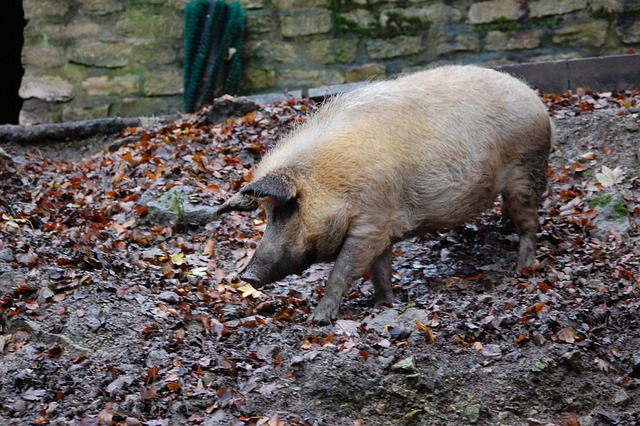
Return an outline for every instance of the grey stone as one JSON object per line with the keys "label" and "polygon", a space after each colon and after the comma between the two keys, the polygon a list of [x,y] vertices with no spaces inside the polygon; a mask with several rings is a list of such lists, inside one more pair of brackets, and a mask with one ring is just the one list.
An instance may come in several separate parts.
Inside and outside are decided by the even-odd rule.
{"label": "grey stone", "polygon": [[292,63],[296,61],[299,57],[294,44],[283,41],[277,41],[266,39],[260,39],[258,40],[250,41],[246,44],[244,50],[245,56],[250,58],[255,59],[255,63],[271,62],[273,61],[277,62]]}
{"label": "grey stone", "polygon": [[79,46],[71,50],[69,57],[70,61],[86,65],[107,68],[117,68],[126,66],[129,62],[128,58],[132,50],[132,46],[125,43],[111,43],[94,42]]}
{"label": "grey stone", "polygon": [[613,404],[618,407],[626,407],[630,403],[631,399],[630,397],[625,390],[620,389],[616,391],[613,397]]}
{"label": "grey stone", "polygon": [[265,7],[267,2],[265,1],[267,0],[240,0],[241,5],[242,4],[243,8],[248,10],[255,9],[260,9]]}
{"label": "grey stone", "polygon": [[469,7],[468,16],[469,23],[476,24],[489,23],[504,18],[511,20],[516,20],[523,16],[525,12],[521,3],[517,0],[493,0],[489,1],[486,1],[474,3]]}
{"label": "grey stone", "polygon": [[357,41],[350,39],[335,39],[316,39],[307,44],[308,54],[311,59],[324,64],[333,63],[347,63],[355,61],[357,53],[358,47]]}
{"label": "grey stone", "polygon": [[375,63],[370,63],[359,66],[348,68],[345,76],[345,80],[347,83],[363,81],[370,80],[380,80],[386,78],[386,68],[384,65]]}
{"label": "grey stone", "polygon": [[599,47],[605,44],[609,22],[602,20],[595,20],[593,21],[573,24],[557,28],[552,41],[557,44],[570,44],[575,46],[594,47]]}
{"label": "grey stone", "polygon": [[502,352],[500,346],[495,344],[486,344],[488,345],[484,345],[481,351],[482,355],[486,358],[492,360],[498,360],[502,358]]}
{"label": "grey stone", "polygon": [[286,70],[281,73],[279,83],[283,86],[289,88],[313,87],[314,86],[339,84],[344,83],[344,77],[343,73],[337,70],[325,69],[293,69],[289,70]]}
{"label": "grey stone", "polygon": [[[621,235],[627,235],[631,227],[628,215],[626,211],[626,203],[622,195],[618,192],[610,192],[606,193],[597,193],[601,196],[610,196],[606,205],[597,205],[593,208],[599,213],[592,221],[595,228],[593,231],[595,235],[601,238],[606,239],[610,231],[615,231]],[[624,206],[624,212],[621,213],[620,206]]]}
{"label": "grey stone", "polygon": [[590,6],[591,10],[598,12],[603,11],[607,13],[618,13],[623,12],[624,8],[624,0],[590,0]]}
{"label": "grey stone", "polygon": [[23,8],[25,15],[25,19],[30,20],[40,18],[62,17],[70,10],[70,0],[52,0],[48,1],[36,0],[22,0]]}
{"label": "grey stone", "polygon": [[388,39],[377,39],[369,40],[366,44],[366,48],[370,58],[375,59],[387,59],[417,54],[423,52],[426,47],[421,36],[400,36]]}
{"label": "grey stone", "polygon": [[129,56],[130,64],[137,65],[146,68],[153,68],[157,65],[163,66],[175,63],[178,57],[177,53],[172,43],[165,40],[154,40],[147,41],[137,41],[133,47]]}
{"label": "grey stone", "polygon": [[208,223],[215,216],[216,208],[203,205],[194,205],[189,200],[189,195],[193,193],[194,188],[187,186],[177,186],[172,188],[165,193],[158,199],[147,204],[149,208],[147,218],[152,223],[175,226],[180,223],[201,224]]}
{"label": "grey stone", "polygon": [[248,10],[245,15],[246,24],[247,30],[250,35],[256,34],[260,34],[276,30],[276,24],[273,18],[273,15],[270,10]]}
{"label": "grey stone", "polygon": [[458,25],[454,26],[446,25],[435,25],[430,28],[428,45],[431,46],[435,45],[435,50],[437,55],[441,55],[456,51],[479,51],[480,47],[480,39],[478,34],[472,31],[470,27],[465,25]]}
{"label": "grey stone", "polygon": [[272,0],[273,6],[279,9],[290,9],[301,8],[318,7],[325,6],[329,4],[329,0]]}
{"label": "grey stone", "polygon": [[169,70],[167,71],[161,71],[153,72],[145,76],[142,89],[143,94],[147,96],[181,95],[183,92],[183,73],[177,70]]}
{"label": "grey stone", "polygon": [[62,116],[63,121],[73,121],[97,119],[102,118],[106,118],[109,116],[109,112],[111,105],[110,103],[102,103],[97,106],[74,106],[65,104],[63,109]]}
{"label": "grey stone", "polygon": [[137,93],[139,90],[139,76],[135,75],[125,75],[110,77],[105,76],[97,77],[92,77],[82,82],[82,86],[88,95],[94,96],[97,95],[120,95]]}
{"label": "grey stone", "polygon": [[118,0],[79,0],[80,6],[84,14],[89,15],[105,15],[121,11],[125,9],[125,4]]}
{"label": "grey stone", "polygon": [[585,9],[587,5],[587,0],[540,0],[528,3],[530,12],[529,13],[530,17],[541,17],[555,15],[562,15],[577,10]]}
{"label": "grey stone", "polygon": [[348,320],[336,320],[332,333],[339,335],[354,336],[359,334],[359,330],[361,323],[356,321]]}
{"label": "grey stone", "polygon": [[455,7],[443,4],[436,4],[420,7],[393,8],[380,12],[380,26],[385,27],[391,16],[399,16],[405,19],[416,19],[424,24],[435,23],[457,23],[461,21],[463,15],[461,11]]}
{"label": "grey stone", "polygon": [[342,19],[346,20],[355,24],[360,28],[368,28],[375,24],[376,20],[372,12],[368,10],[364,9],[356,9],[351,11],[343,13],[339,15]]}
{"label": "grey stone", "polygon": [[636,19],[638,20],[632,21],[626,20],[624,23],[617,25],[615,29],[616,33],[623,43],[630,44],[635,44],[640,43],[640,19]]}
{"label": "grey stone", "polygon": [[157,7],[142,6],[138,7],[132,7],[128,9],[126,14],[121,17],[117,22],[115,27],[118,32],[128,37],[135,37],[151,39],[181,39],[184,29],[184,21],[175,9],[171,14]]}
{"label": "grey stone", "polygon": [[50,68],[61,67],[66,64],[66,57],[64,49],[62,47],[48,46],[41,46],[24,47],[22,51],[22,63],[31,66]]}
{"label": "grey stone", "polygon": [[505,33],[498,31],[490,31],[487,35],[485,41],[485,49],[488,51],[513,50],[535,49],[540,45],[542,37],[544,36],[544,31],[540,30],[526,30],[524,31],[518,31],[510,33]]}
{"label": "grey stone", "polygon": [[73,86],[70,82],[59,77],[49,76],[34,76],[28,75],[23,77],[21,86],[19,90],[20,97],[24,99],[35,98],[50,102],[64,102],[72,100]]}
{"label": "grey stone", "polygon": [[411,356],[397,362],[390,367],[394,371],[406,373],[415,373],[417,370],[416,359],[412,356]]}
{"label": "grey stone", "polygon": [[243,71],[243,87],[244,87],[250,90],[261,90],[273,88],[276,80],[275,69],[271,68],[249,68]]}
{"label": "grey stone", "polygon": [[163,302],[171,304],[175,304],[179,303],[181,299],[179,295],[172,291],[164,291],[158,295],[158,299]]}
{"label": "grey stone", "polygon": [[326,33],[330,31],[332,26],[332,20],[330,12],[326,9],[314,8],[307,8],[309,9],[289,10],[281,15],[280,19],[282,35],[286,37],[293,37],[314,34]]}

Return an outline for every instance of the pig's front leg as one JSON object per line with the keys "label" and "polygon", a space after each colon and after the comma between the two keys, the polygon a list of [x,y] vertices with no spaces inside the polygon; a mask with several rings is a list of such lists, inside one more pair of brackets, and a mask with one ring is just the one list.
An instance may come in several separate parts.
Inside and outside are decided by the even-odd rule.
{"label": "pig's front leg", "polygon": [[349,290],[355,280],[363,276],[377,257],[384,253],[385,247],[379,247],[379,243],[367,239],[350,236],[345,241],[340,252],[328,279],[324,296],[315,309],[309,317],[310,322],[322,323],[325,324],[336,318],[339,310],[342,299]]}
{"label": "pig's front leg", "polygon": [[371,280],[373,284],[375,293],[375,301],[377,305],[383,305],[392,306],[394,302],[394,296],[392,286],[392,246],[390,246],[379,256],[374,260],[370,268],[371,276]]}

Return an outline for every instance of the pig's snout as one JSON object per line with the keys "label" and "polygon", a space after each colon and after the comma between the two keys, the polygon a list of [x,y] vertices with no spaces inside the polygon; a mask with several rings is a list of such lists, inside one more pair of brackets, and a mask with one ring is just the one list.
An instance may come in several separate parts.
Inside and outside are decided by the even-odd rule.
{"label": "pig's snout", "polygon": [[240,276],[241,280],[247,282],[256,288],[262,287],[264,284],[260,278],[254,273],[250,271],[244,271]]}

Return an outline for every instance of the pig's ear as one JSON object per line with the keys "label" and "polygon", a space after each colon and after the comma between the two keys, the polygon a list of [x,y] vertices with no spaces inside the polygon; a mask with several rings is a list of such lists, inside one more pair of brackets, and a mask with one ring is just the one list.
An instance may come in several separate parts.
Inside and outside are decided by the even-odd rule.
{"label": "pig's ear", "polygon": [[240,192],[234,195],[230,198],[224,203],[216,210],[215,215],[218,216],[224,213],[231,211],[240,211],[253,210],[258,207],[258,200],[256,196],[243,194],[244,193]]}
{"label": "pig's ear", "polygon": [[295,184],[289,175],[279,174],[269,174],[251,183],[242,189],[239,193],[260,198],[269,198],[278,203],[283,203],[295,197],[297,192]]}

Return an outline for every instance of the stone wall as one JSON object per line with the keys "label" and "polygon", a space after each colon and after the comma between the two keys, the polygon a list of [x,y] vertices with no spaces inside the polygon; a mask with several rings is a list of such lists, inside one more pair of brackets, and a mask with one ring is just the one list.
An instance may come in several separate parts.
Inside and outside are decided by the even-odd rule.
{"label": "stone wall", "polygon": [[[640,49],[640,2],[636,0],[496,0],[475,2],[466,0],[241,0],[246,10],[247,32],[243,53],[243,95],[358,81],[446,63],[474,63],[488,65],[618,54]],[[25,75],[20,93],[24,101],[21,122],[49,122],[106,117],[173,113],[182,110],[182,44],[184,0],[23,0],[27,23],[23,53]]]}

